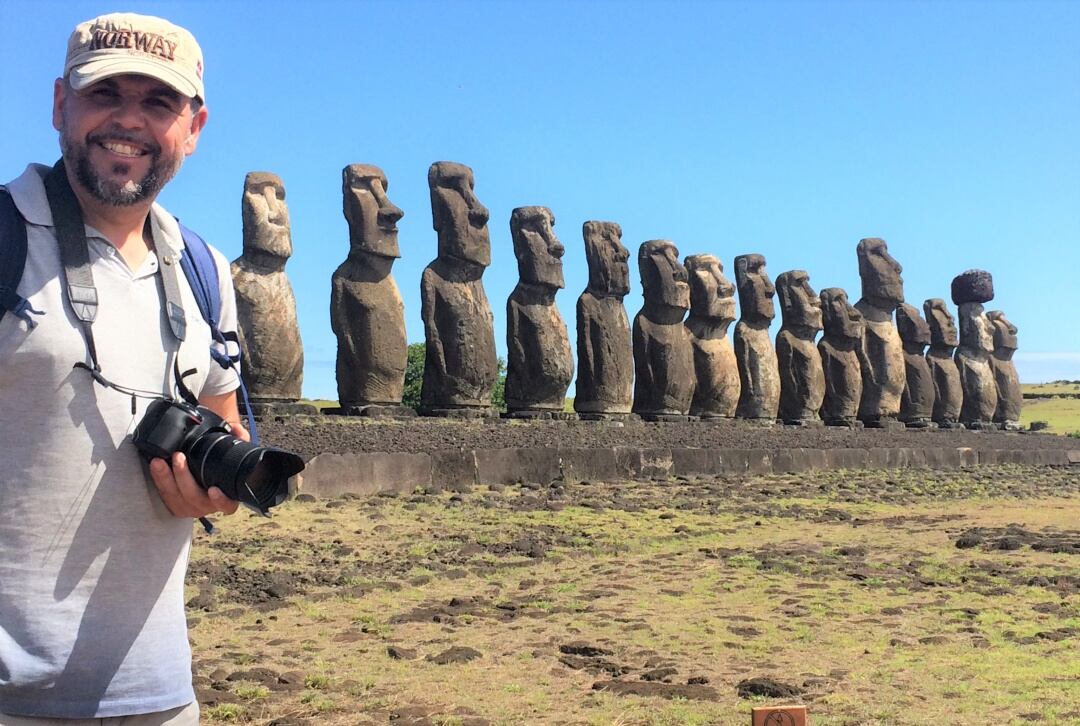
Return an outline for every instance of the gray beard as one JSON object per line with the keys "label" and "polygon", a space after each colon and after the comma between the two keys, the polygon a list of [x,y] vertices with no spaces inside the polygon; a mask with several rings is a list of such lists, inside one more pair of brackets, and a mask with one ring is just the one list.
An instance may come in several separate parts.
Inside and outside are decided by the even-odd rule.
{"label": "gray beard", "polygon": [[170,169],[163,161],[160,149],[151,153],[151,163],[148,171],[140,181],[130,180],[121,184],[102,178],[97,174],[90,163],[88,146],[74,141],[62,132],[60,136],[61,150],[66,163],[73,168],[77,182],[98,201],[111,206],[131,206],[147,200],[153,200],[164,185],[176,175],[182,165],[184,158],[180,157]]}

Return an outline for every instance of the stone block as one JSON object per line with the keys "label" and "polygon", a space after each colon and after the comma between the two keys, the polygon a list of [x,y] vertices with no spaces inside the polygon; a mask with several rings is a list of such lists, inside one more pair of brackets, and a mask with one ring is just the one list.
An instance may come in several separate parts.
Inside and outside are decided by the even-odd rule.
{"label": "stone block", "polygon": [[979,452],[972,448],[968,447],[957,447],[956,450],[960,458],[960,467],[967,467],[974,466],[979,464]]}
{"label": "stone block", "polygon": [[474,451],[443,450],[431,452],[432,466],[432,479],[430,491],[435,492],[446,490],[457,492],[468,492],[476,482],[476,463]]}
{"label": "stone block", "polygon": [[772,452],[766,450],[756,449],[749,449],[747,452],[747,460],[748,464],[747,469],[749,474],[765,475],[773,473],[773,469]]}
{"label": "stone block", "polygon": [[965,303],[986,303],[993,299],[994,295],[992,275],[987,271],[975,269],[970,269],[953,278],[951,286],[951,294],[954,304],[959,305]]}
{"label": "stone block", "polygon": [[640,478],[649,479],[666,478],[672,474],[673,466],[672,449],[641,449],[641,469]]}
{"label": "stone block", "polygon": [[716,449],[686,448],[671,449],[671,457],[672,463],[671,472],[672,476],[698,476],[715,474],[721,470],[721,458],[720,451]]}
{"label": "stone block", "polygon": [[842,448],[838,449],[829,449],[824,451],[827,468],[832,469],[864,469],[869,467],[869,452],[865,449],[855,449]]}
{"label": "stone block", "polygon": [[547,484],[561,477],[561,470],[557,449],[494,449],[475,451],[477,482],[481,484],[510,484],[526,482],[530,483]]}
{"label": "stone block", "polygon": [[324,498],[348,493],[368,495],[386,491],[410,492],[417,488],[426,488],[432,485],[432,458],[427,454],[395,453],[381,453],[320,454],[309,461],[303,473],[302,492]]}
{"label": "stone block", "polygon": [[582,481],[597,482],[613,482],[623,480],[627,478],[624,471],[619,468],[615,450],[611,448],[597,449],[559,448],[558,453],[561,464],[564,481],[577,483]]}

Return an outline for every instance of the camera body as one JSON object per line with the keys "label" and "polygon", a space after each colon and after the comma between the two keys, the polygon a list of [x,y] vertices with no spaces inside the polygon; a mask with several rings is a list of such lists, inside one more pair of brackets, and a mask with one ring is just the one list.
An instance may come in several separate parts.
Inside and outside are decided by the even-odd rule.
{"label": "camera body", "polygon": [[175,451],[182,451],[187,458],[189,469],[197,483],[206,490],[216,485],[228,496],[267,516],[270,508],[284,501],[288,494],[288,479],[304,468],[304,461],[295,454],[272,447],[262,447],[241,440],[233,435],[231,426],[216,413],[206,407],[161,398],[153,400],[133,433],[133,443],[146,459],[161,458],[169,461]]}

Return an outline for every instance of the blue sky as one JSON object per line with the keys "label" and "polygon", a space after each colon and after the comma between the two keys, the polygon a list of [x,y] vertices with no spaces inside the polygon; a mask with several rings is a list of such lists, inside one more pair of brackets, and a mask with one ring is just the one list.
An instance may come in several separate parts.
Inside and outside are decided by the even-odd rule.
{"label": "blue sky", "polygon": [[[580,225],[590,219],[617,221],[633,256],[646,239],[671,238],[683,255],[707,252],[719,256],[730,273],[736,254],[762,252],[773,277],[788,269],[806,269],[815,289],[838,286],[859,298],[855,245],[861,237],[882,236],[904,268],[906,298],[918,307],[928,297],[947,297],[952,276],[974,266],[992,271],[998,296],[987,309],[1002,309],[1020,329],[1019,368],[1022,380],[1080,379],[1080,331],[1076,310],[1080,239],[1080,3],[1070,2],[468,2],[125,2],[122,6],[72,0],[0,0],[0,181],[15,177],[29,161],[53,162],[60,152],[50,121],[52,80],[61,72],[67,37],[76,23],[104,12],[128,10],[167,17],[191,29],[204,47],[209,122],[196,153],[158,200],[231,258],[241,254],[240,204],[244,175],[251,170],[273,171],[285,179],[295,252],[286,269],[295,291],[306,356],[304,394],[336,398],[333,364],[337,344],[329,324],[330,275],[347,254],[349,236],[341,208],[341,167],[351,163],[378,164],[389,177],[389,196],[406,214],[399,224],[402,256],[392,271],[404,297],[409,341],[423,341],[418,280],[437,250],[425,174],[433,160],[459,161],[474,168],[477,195],[491,211],[492,265],[483,279],[495,316],[497,348],[505,353],[505,302],[518,277],[508,225],[512,208],[536,204],[551,207],[564,246],[566,287],[556,298],[573,335],[575,301],[588,280]],[[626,307],[631,318],[642,305],[636,272]]]}

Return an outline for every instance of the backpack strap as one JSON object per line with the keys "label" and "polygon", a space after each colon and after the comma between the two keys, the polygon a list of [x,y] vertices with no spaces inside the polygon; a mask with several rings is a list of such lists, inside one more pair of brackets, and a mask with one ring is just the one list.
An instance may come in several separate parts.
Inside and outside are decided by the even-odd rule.
{"label": "backpack strap", "polygon": [[25,321],[31,330],[38,324],[30,315],[43,315],[43,311],[35,310],[26,298],[18,295],[17,288],[24,271],[27,253],[27,235],[26,224],[7,189],[0,187],[0,320],[8,310]]}
{"label": "backpack strap", "polygon": [[[254,416],[251,407],[248,392],[240,371],[241,354],[238,335],[235,331],[222,332],[219,326],[221,310],[221,300],[218,271],[208,244],[196,233],[185,226],[177,219],[184,243],[180,259],[180,266],[188,280],[201,314],[210,327],[212,339],[221,346],[211,345],[210,356],[223,368],[235,370],[240,384],[239,390],[244,412],[247,418],[252,443],[257,444],[259,439]],[[237,352],[234,356],[228,353],[230,342],[234,345]]]}

